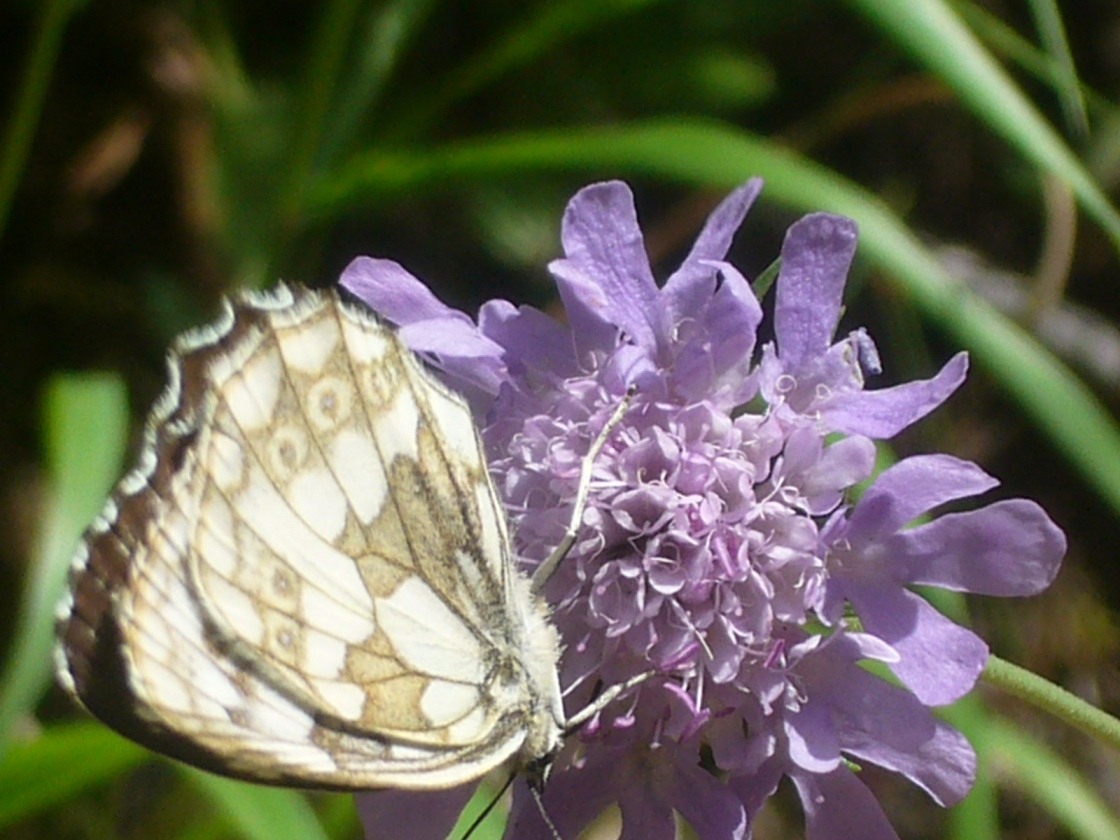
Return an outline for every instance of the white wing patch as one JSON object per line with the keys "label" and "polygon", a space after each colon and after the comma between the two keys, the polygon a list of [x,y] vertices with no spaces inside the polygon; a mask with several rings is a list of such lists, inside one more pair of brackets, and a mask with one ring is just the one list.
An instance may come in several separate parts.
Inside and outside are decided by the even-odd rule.
{"label": "white wing patch", "polygon": [[351,509],[361,525],[368,527],[385,503],[388,493],[388,480],[373,440],[352,430],[343,430],[335,438],[330,448],[330,468],[341,486]]}
{"label": "white wing patch", "polygon": [[420,422],[419,407],[407,391],[398,390],[391,399],[385,401],[379,409],[383,422],[376,423],[373,442],[384,463],[392,464],[399,456],[415,460],[418,456],[418,437]]}
{"label": "white wing patch", "polygon": [[[551,751],[559,741],[562,712],[555,677],[555,635],[532,600],[513,568],[504,520],[467,406],[427,373],[392,333],[369,315],[332,295],[281,288],[269,295],[247,295],[212,326],[179,339],[169,364],[170,385],[152,412],[138,466],[124,478],[75,555],[69,595],[59,609],[59,679],[95,714],[133,739],[207,769],[259,781],[357,789],[388,786],[429,789],[459,785],[510,759],[521,765]],[[553,659],[549,664],[525,662],[533,650]]]}
{"label": "white wing patch", "polygon": [[434,591],[418,577],[409,577],[389,597],[376,599],[376,613],[380,627],[405,665],[413,671],[442,679],[477,685],[484,681],[486,667],[479,641],[459,617],[454,614]]}
{"label": "white wing patch", "polygon": [[215,485],[224,493],[229,493],[244,481],[246,471],[245,454],[243,449],[234,438],[216,431],[211,438],[212,452],[210,469]]}
{"label": "white wing patch", "polygon": [[475,715],[479,705],[479,692],[476,686],[442,680],[431,680],[423,692],[421,699],[421,710],[433,725],[439,727],[459,724],[460,729],[456,734],[458,739],[476,737],[483,721],[480,715]]}
{"label": "white wing patch", "polygon": [[[334,319],[321,319],[312,321],[305,319],[295,318],[287,328],[278,328],[276,334],[278,339],[280,352],[288,368],[294,371],[316,375],[327,367],[327,360],[336,349],[341,336],[338,321]],[[281,318],[276,320],[281,324],[287,319]]]}
{"label": "white wing patch", "polygon": [[334,475],[326,466],[303,470],[292,479],[287,489],[285,500],[299,521],[305,522],[313,532],[328,543],[332,543],[341,537],[349,510],[346,494]]}
{"label": "white wing patch", "polygon": [[[282,373],[282,361],[279,353],[273,349],[257,355],[237,369],[231,371],[223,394],[223,398],[241,429],[245,431],[252,431],[267,427],[273,418],[279,396]],[[214,374],[217,378],[225,365],[218,365]]]}

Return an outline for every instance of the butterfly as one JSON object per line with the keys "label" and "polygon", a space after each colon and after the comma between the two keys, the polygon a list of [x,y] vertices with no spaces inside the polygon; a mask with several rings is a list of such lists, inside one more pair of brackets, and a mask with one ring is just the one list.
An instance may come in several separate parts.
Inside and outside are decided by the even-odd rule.
{"label": "butterfly", "polygon": [[[505,519],[469,409],[462,399],[434,377],[378,317],[332,292],[280,287],[269,293],[247,293],[227,304],[218,322],[179,337],[168,356],[169,384],[150,414],[138,463],[117,486],[78,547],[58,617],[57,673],[61,684],[94,715],[124,735],[157,751],[210,771],[258,782],[335,789],[442,789],[468,782],[502,765],[538,775],[569,733],[631,684],[615,686],[571,719],[565,719],[558,676],[559,641],[535,585],[516,569]],[[591,461],[625,406],[621,405],[589,450],[567,538],[546,564],[554,567],[573,540],[587,492]]]}

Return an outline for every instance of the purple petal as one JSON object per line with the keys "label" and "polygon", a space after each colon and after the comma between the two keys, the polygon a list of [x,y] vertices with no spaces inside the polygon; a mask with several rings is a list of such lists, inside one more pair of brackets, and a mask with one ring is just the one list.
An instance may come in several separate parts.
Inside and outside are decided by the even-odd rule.
{"label": "purple petal", "polygon": [[[502,384],[510,379],[500,346],[480,335],[474,326],[468,328],[457,321],[443,319],[418,322],[401,327],[398,333],[402,341],[413,351],[421,355],[434,366],[445,372],[452,381],[452,386],[463,394],[476,407],[485,407],[498,392]],[[474,391],[481,392],[481,397]]]}
{"label": "purple petal", "polygon": [[817,515],[826,514],[834,508],[841,498],[843,491],[867,478],[873,470],[876,454],[876,448],[873,442],[862,436],[852,436],[840,440],[823,450],[819,459],[804,475],[800,488],[802,495],[807,499],[810,513]]}
{"label": "purple petal", "polygon": [[806,840],[898,840],[898,837],[874,796],[852,771],[842,765],[827,775],[793,774],[791,777],[798,791],[806,817]]}
{"label": "purple petal", "polygon": [[549,263],[549,270],[556,280],[558,293],[563,303],[566,316],[581,354],[596,350],[609,350],[617,344],[620,326],[611,319],[610,303],[599,284],[587,276],[571,260],[559,259]]}
{"label": "purple petal", "polygon": [[401,326],[431,319],[443,319],[456,320],[473,329],[473,323],[467,315],[444,304],[436,298],[424,283],[393,260],[358,257],[349,264],[341,275],[340,284],[346,289],[388,320]]}
{"label": "purple petal", "polygon": [[974,464],[947,455],[935,454],[907,458],[883,471],[863,494],[852,513],[846,536],[851,543],[857,545],[879,536],[892,534],[917,517],[946,502],[983,493],[999,483]]}
{"label": "purple petal", "polygon": [[909,569],[907,580],[912,583],[934,585],[949,589],[993,596],[1020,596],[1036,594],[1047,587],[1057,574],[1066,549],[1066,538],[1039,505],[1029,500],[1018,499],[998,502],[978,510],[944,515],[929,523],[900,533],[890,540],[887,551],[905,559]]}
{"label": "purple petal", "polygon": [[655,394],[664,390],[665,380],[664,372],[644,349],[630,344],[624,344],[617,347],[601,370],[599,378],[607,393],[621,396],[631,384],[637,385],[640,392],[648,394]]}
{"label": "purple petal", "polygon": [[865,744],[845,743],[845,751],[856,757],[901,774],[926,791],[937,804],[947,808],[960,801],[970,791],[976,775],[976,754],[966,738],[958,731],[944,722],[930,716],[934,730],[932,735],[922,743],[919,749],[897,749],[889,739]]}
{"label": "purple petal", "polygon": [[569,329],[543,312],[527,306],[516,307],[504,301],[492,300],[483,305],[479,314],[479,331],[502,347],[511,365],[516,364],[518,373],[534,367],[547,371],[559,378],[573,376],[578,372],[573,337]]}
{"label": "purple petal", "polygon": [[473,323],[455,318],[434,318],[401,326],[398,333],[402,339],[414,352],[433,355],[439,359],[461,359],[474,364],[479,360],[502,358],[503,348],[495,342],[481,335]]}
{"label": "purple petal", "polygon": [[825,213],[816,213],[803,218],[788,230],[782,250],[774,316],[776,336],[783,368],[790,372],[798,370],[802,365],[827,352],[839,318],[842,295],[850,265],[856,249],[857,227],[851,219]]}
{"label": "purple petal", "polygon": [[436,298],[424,284],[394,261],[359,256],[344,270],[340,284],[389,321],[399,326],[398,334],[407,346],[415,352],[426,356],[434,365],[445,372],[476,406],[484,406],[508,378],[502,346],[482,335],[467,315],[444,304]]}
{"label": "purple petal", "polygon": [[690,401],[712,400],[731,406],[741,404],[753,394],[754,378],[750,376],[750,364],[758,326],[762,318],[762,309],[744,277],[731,264],[721,263],[708,266],[714,273],[717,269],[722,279],[714,294],[708,295],[706,308],[700,309],[683,322],[673,321],[678,327],[676,357],[672,373],[677,394]]}
{"label": "purple petal", "polygon": [[633,790],[620,795],[619,804],[623,825],[619,840],[677,840],[676,824],[672,812],[661,800],[646,796],[635,796]]}
{"label": "purple petal", "polygon": [[734,237],[750,209],[763,187],[763,180],[757,176],[738,187],[725,197],[707,219],[690,252],[683,265],[710,260],[723,260],[729,251]]}
{"label": "purple petal", "polygon": [[673,766],[674,776],[669,796],[671,804],[691,826],[699,840],[741,840],[749,835],[750,822],[743,803],[728,786],[698,765],[693,754],[691,761],[680,759],[688,757],[678,754]]}
{"label": "purple petal", "polygon": [[822,407],[821,415],[828,427],[851,434],[860,434],[879,439],[888,439],[923,417],[943,403],[964,382],[968,364],[967,352],[957,353],[933,379],[910,382],[889,388],[872,391],[856,391],[838,395]]}
{"label": "purple petal", "polygon": [[389,789],[356,794],[355,801],[367,837],[406,836],[418,840],[446,840],[463,809],[478,786],[477,780],[448,790],[408,791]]}
{"label": "purple petal", "polygon": [[[563,837],[577,837],[582,829],[620,796],[620,784],[615,771],[619,761],[626,761],[616,750],[603,749],[598,757],[590,759],[588,765],[581,768],[570,768],[555,772],[550,776],[542,794],[543,807]],[[513,804],[504,837],[510,840],[553,840],[553,834],[543,820],[537,803],[531,795],[525,782],[520,780],[514,786]],[[609,753],[609,760],[604,760],[604,753]]]}
{"label": "purple petal", "polygon": [[708,218],[689,254],[679,269],[668,278],[661,292],[670,322],[675,324],[699,311],[710,296],[710,292],[697,291],[710,281],[712,274],[710,262],[724,260],[731,246],[734,237],[763,186],[762,178],[752,178],[725,197]]}
{"label": "purple petal", "polygon": [[632,340],[648,350],[654,350],[665,333],[658,321],[658,290],[648,261],[631,191],[625,183],[618,180],[591,185],[579,191],[568,204],[562,221],[562,241],[568,265],[593,283],[601,294],[583,303],[602,320],[621,327]]}
{"label": "purple petal", "polygon": [[782,764],[777,758],[764,763],[755,771],[740,775],[735,775],[730,778],[728,783],[743,803],[748,814],[753,817],[776,791],[783,776]]}
{"label": "purple petal", "polygon": [[840,763],[840,747],[832,717],[831,706],[819,698],[810,698],[797,713],[786,714],[786,733],[789,743],[789,757],[799,768],[812,773],[828,773]]}
{"label": "purple petal", "polygon": [[894,647],[900,655],[899,661],[891,665],[892,670],[924,704],[934,706],[951,703],[972,689],[988,658],[988,647],[978,636],[941,615],[919,596],[900,587],[852,585],[845,588],[866,630]]}
{"label": "purple petal", "polygon": [[858,667],[845,668],[843,690],[833,692],[829,700],[845,722],[841,732],[841,745],[844,752],[904,775],[923,788],[941,805],[952,805],[967,793],[975,778],[976,755],[962,734],[936,718],[913,694],[889,684]]}
{"label": "purple petal", "polygon": [[863,659],[877,660],[886,663],[898,662],[898,652],[892,647],[876,637],[866,633],[849,630],[844,633],[842,638],[833,642],[832,648],[836,650],[851,651],[852,661]]}
{"label": "purple petal", "polygon": [[721,283],[711,301],[705,322],[713,349],[713,362],[718,380],[732,385],[733,400],[737,403],[743,398],[735,386],[747,380],[758,326],[762,319],[762,309],[745,278],[730,263],[719,263]]}
{"label": "purple petal", "polygon": [[935,734],[934,719],[927,708],[913,694],[874,675],[851,663],[847,663],[829,687],[829,704],[843,722],[841,729],[841,748],[845,751],[862,750],[861,754],[867,754],[876,744],[889,743],[894,750],[913,751]]}

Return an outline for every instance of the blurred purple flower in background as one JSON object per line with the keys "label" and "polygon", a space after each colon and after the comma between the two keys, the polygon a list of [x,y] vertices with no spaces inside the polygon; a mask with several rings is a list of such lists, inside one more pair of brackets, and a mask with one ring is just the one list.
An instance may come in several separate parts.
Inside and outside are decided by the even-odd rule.
{"label": "blurred purple flower in background", "polygon": [[[482,306],[477,322],[439,302],[422,283],[393,261],[358,258],[345,270],[342,285],[396,325],[407,344],[434,364],[471,402],[483,433],[493,477],[507,507],[519,556],[529,572],[561,541],[586,449],[633,384],[638,393],[595,464],[590,500],[579,539],[544,590],[564,646],[560,670],[568,714],[585,706],[601,688],[654,668],[659,675],[616,702],[567,741],[544,790],[544,807],[568,839],[612,802],[621,808],[624,838],[672,839],[676,809],[704,840],[747,837],[755,814],[786,775],[801,796],[810,840],[897,837],[874,798],[850,767],[861,761],[902,773],[945,806],[962,798],[974,779],[975,755],[962,735],[929,712],[969,692],[989,655],[983,640],[937,613],[909,584],[1003,596],[1036,594],[1053,580],[1065,549],[1064,536],[1033,501],[1010,500],[905,526],[948,502],[982,493],[997,483],[976,466],[942,454],[907,458],[881,473],[854,504],[850,489],[872,476],[876,439],[888,439],[939,406],[964,380],[968,359],[959,353],[934,378],[878,390],[865,390],[865,376],[880,372],[876,346],[862,329],[834,341],[846,276],[856,248],[856,224],[836,215],[813,213],[790,227],[782,249],[773,320],[776,341],[754,352],[762,310],[746,279],[724,257],[762,183],[754,179],[730,194],[712,214],[682,266],[659,288],[650,269],[629,188],[619,181],[590,185],[572,198],[563,220],[564,257],[550,264],[569,323],[497,299]],[[412,837],[443,837],[468,791],[365,794],[360,805],[370,825],[407,825]],[[551,836],[520,782],[506,836],[531,839]],[[890,668],[904,687],[889,684],[858,665],[875,659]]]}

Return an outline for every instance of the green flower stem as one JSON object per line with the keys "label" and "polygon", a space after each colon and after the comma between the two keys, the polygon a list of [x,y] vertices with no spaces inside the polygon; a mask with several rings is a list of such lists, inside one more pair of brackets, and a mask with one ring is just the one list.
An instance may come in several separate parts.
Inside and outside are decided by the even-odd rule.
{"label": "green flower stem", "polygon": [[981,676],[985,681],[1056,716],[1098,740],[1120,751],[1120,720],[1100,710],[1068,691],[1023,668],[991,655]]}
{"label": "green flower stem", "polygon": [[72,0],[47,0],[41,4],[38,23],[30,49],[23,77],[6,130],[0,143],[0,235],[4,230],[47,92],[66,23],[75,5]]}

